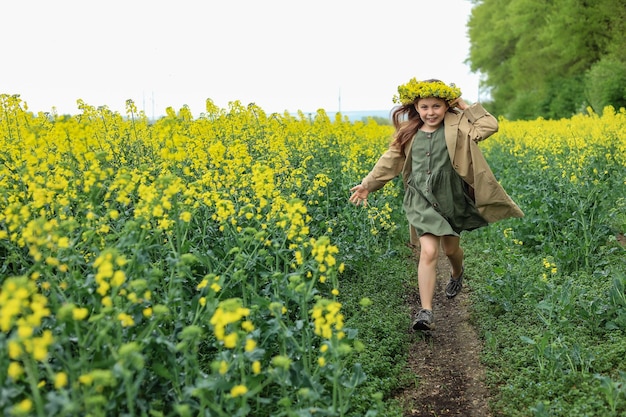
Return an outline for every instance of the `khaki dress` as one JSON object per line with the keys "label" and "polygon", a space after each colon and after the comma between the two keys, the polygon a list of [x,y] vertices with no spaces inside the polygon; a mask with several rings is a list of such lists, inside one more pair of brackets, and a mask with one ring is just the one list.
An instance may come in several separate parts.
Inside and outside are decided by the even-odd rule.
{"label": "khaki dress", "polygon": [[444,137],[443,123],[436,132],[428,133],[418,130],[412,144],[412,171],[407,183],[403,204],[408,221],[415,229],[418,235],[431,234],[438,236],[452,235],[459,236],[462,231],[467,231],[485,226],[489,223],[479,213],[474,202],[467,192],[468,187],[452,166]]}

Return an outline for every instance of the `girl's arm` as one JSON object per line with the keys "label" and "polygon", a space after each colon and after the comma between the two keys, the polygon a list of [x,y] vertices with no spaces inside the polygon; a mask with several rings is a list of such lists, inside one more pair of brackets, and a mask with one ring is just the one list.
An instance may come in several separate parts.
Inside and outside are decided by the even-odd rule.
{"label": "girl's arm", "polygon": [[367,176],[362,180],[361,184],[351,188],[352,195],[348,200],[357,205],[362,204],[367,205],[367,197],[370,192],[376,191],[383,187],[387,182],[399,175],[404,165],[405,157],[400,147],[397,145],[392,144],[387,151],[383,154]]}
{"label": "girl's arm", "polygon": [[370,192],[376,191],[383,187],[388,182],[398,176],[402,169],[406,158],[402,150],[399,145],[392,144],[384,154],[379,159],[368,175],[362,180],[361,185]]}
{"label": "girl's arm", "polygon": [[454,105],[463,111],[464,118],[468,124],[466,128],[469,137],[476,143],[485,139],[492,135],[498,131],[498,123],[496,118],[485,110],[480,103],[475,103],[471,105],[467,105],[461,98],[459,98],[452,102],[450,106]]}

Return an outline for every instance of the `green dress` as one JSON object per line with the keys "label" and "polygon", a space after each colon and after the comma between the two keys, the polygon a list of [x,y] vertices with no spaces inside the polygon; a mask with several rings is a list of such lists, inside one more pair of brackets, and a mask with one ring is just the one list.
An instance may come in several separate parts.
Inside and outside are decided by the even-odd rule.
{"label": "green dress", "polygon": [[452,235],[459,236],[462,231],[475,229],[489,224],[479,213],[472,198],[468,195],[468,187],[452,166],[447,148],[442,124],[435,132],[429,133],[419,130],[414,138],[412,146],[412,171],[407,183],[403,204],[408,221],[415,229],[419,237],[426,233],[438,236]]}

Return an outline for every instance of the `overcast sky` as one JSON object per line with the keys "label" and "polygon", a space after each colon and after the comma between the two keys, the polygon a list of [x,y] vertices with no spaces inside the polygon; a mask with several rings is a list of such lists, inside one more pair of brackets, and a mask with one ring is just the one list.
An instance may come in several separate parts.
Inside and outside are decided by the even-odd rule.
{"label": "overcast sky", "polygon": [[0,64],[0,94],[21,94],[31,111],[50,111],[54,106],[59,114],[80,114],[75,101],[81,99],[93,106],[105,105],[124,114],[126,100],[131,99],[149,116],[161,116],[168,106],[177,110],[186,104],[195,116],[205,111],[205,100],[209,98],[225,109],[230,101],[239,100],[245,105],[253,101],[267,112],[298,111],[311,112],[321,108],[327,111],[387,110],[394,106],[392,99],[397,87],[413,77],[420,79],[433,78],[456,83],[468,101],[477,101],[479,77],[465,64],[469,51],[466,25],[473,4],[468,0],[241,0],[234,1],[195,0],[0,0],[0,35],[2,40]]}

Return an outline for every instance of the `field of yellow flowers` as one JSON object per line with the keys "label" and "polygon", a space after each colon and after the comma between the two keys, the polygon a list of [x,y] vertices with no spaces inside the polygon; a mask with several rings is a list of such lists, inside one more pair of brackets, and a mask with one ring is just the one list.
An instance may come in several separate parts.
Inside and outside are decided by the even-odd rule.
{"label": "field of yellow flowers", "polygon": [[[152,124],[128,101],[126,117],[80,102],[81,115],[30,114],[19,97],[4,95],[0,104],[0,255],[2,259],[0,305],[0,356],[1,408],[15,415],[199,415],[231,416],[242,415],[349,415],[351,394],[365,377],[358,363],[345,370],[352,352],[363,348],[351,329],[344,327],[339,278],[346,265],[337,261],[338,247],[333,237],[350,225],[345,207],[347,184],[358,180],[389,137],[389,127],[329,119],[322,111],[312,120],[284,115],[266,115],[260,108],[233,103],[228,110],[218,109],[208,100],[206,113],[194,121],[185,107]],[[365,232],[377,235],[394,228],[388,206],[369,210]]]}
{"label": "field of yellow flowers", "polygon": [[[341,285],[379,248],[395,244],[391,236],[405,230],[401,211],[401,184],[393,181],[378,193],[367,210],[347,204],[348,190],[364,176],[387,146],[393,128],[370,121],[330,120],[322,109],[313,117],[267,114],[259,107],[233,102],[224,110],[207,100],[206,112],[194,119],[188,108],[168,109],[165,117],[152,122],[129,101],[124,115],[79,101],[80,115],[32,114],[18,96],[1,95],[0,102],[0,344],[0,408],[8,415],[61,416],[87,415],[168,416],[385,416],[384,393],[360,391],[369,377],[355,358],[377,341],[362,342],[356,329],[345,325],[371,306],[367,297],[346,317]],[[474,262],[486,256],[524,263],[537,258],[537,267],[523,273],[547,288],[564,283],[566,277],[595,273],[606,256],[624,256],[615,238],[625,231],[626,114],[608,109],[603,116],[588,114],[561,121],[508,122],[483,146],[495,171],[528,216],[475,234],[473,247],[481,246]],[[518,299],[499,275],[506,275],[505,266],[495,264],[477,285],[477,315],[516,311],[508,305]],[[602,306],[604,314],[622,340],[626,329],[626,303],[620,306],[620,289],[608,286],[617,301]],[[519,335],[525,346],[540,346],[545,333]],[[619,386],[617,367],[607,364],[604,380]],[[544,301],[543,317],[558,322],[557,307]],[[626,399],[618,395],[614,410],[623,410]],[[541,349],[532,358],[546,367]],[[496,330],[484,329],[488,345]]]}

